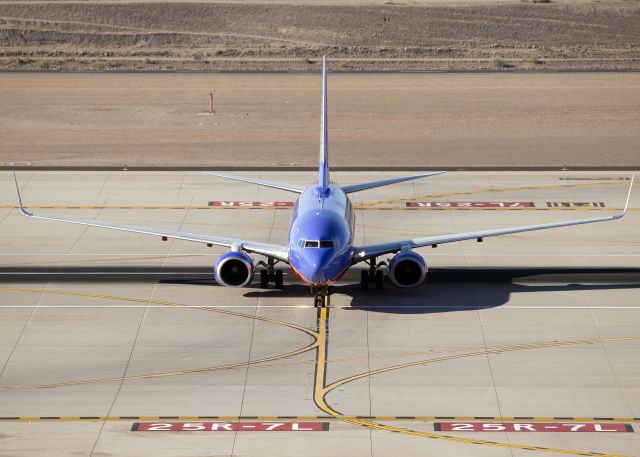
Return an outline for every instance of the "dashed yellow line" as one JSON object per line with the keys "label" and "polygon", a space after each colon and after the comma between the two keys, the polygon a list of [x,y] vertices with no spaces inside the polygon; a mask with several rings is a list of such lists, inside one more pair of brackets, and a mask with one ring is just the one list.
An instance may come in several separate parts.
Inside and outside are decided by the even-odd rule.
{"label": "dashed yellow line", "polygon": [[[466,438],[407,429],[372,421],[417,420],[471,420],[480,418],[462,417],[423,416],[413,417],[383,416],[369,417],[343,415],[328,404],[325,398],[328,393],[339,386],[355,380],[398,369],[446,360],[519,350],[603,342],[637,340],[640,336],[614,338],[594,339],[516,345],[442,357],[383,368],[352,376],[327,385],[326,378],[328,321],[329,311],[326,307],[318,309],[318,331],[298,325],[269,318],[204,306],[197,309],[259,320],[298,329],[310,335],[315,340],[312,344],[297,351],[315,348],[317,354],[314,393],[314,401],[328,416],[159,416],[62,416],[39,416],[1,417],[0,421],[19,421],[23,422],[42,421],[107,421],[140,420],[144,421],[171,420],[256,420],[309,419],[323,419],[338,420],[356,425],[408,435],[448,441],[477,444],[500,447],[574,455],[610,457],[626,457],[621,455],[541,447]],[[157,305],[184,307],[185,305],[172,302],[68,291],[6,287],[0,290],[41,293],[127,301]],[[637,421],[638,418],[535,418],[539,420],[560,420],[567,421],[579,419],[597,421]],[[293,352],[259,360],[272,360],[291,356]],[[534,420],[534,418],[496,418],[490,420]],[[188,370],[180,373],[196,372],[199,370]],[[168,374],[153,374],[144,376],[155,376]],[[254,360],[247,363],[259,363]],[[67,382],[59,385],[69,385]]]}
{"label": "dashed yellow line", "polygon": [[461,422],[466,422],[479,420],[497,422],[537,422],[561,421],[570,423],[577,422],[640,422],[640,418],[619,418],[539,417],[527,417],[523,418],[513,417],[461,416],[358,416],[342,415],[338,416],[328,415],[288,415],[266,416],[231,416],[227,415],[171,416],[153,416],[149,415],[135,416],[17,416],[13,417],[9,416],[0,417],[0,423],[5,422],[80,422],[103,421],[114,422],[139,421],[167,421],[190,422],[210,420],[217,421],[312,421],[320,420],[329,421],[344,421],[348,420],[357,421],[372,420],[386,422],[434,422],[443,420]]}
{"label": "dashed yellow line", "polygon": [[[496,208],[480,207],[463,208],[457,207],[444,208],[422,207],[380,207],[380,205],[401,203],[438,198],[447,198],[458,196],[474,195],[491,192],[499,193],[512,191],[569,188],[621,185],[627,185],[627,179],[614,182],[598,182],[537,186],[525,186],[494,188],[488,188],[469,191],[444,193],[396,199],[380,200],[353,205],[355,209],[364,210],[444,210],[448,211],[471,210],[527,210],[531,211],[568,210],[611,210],[616,208],[506,208],[500,207]],[[288,206],[271,206],[267,207],[257,206],[226,206],[192,205],[30,205],[27,209],[162,209],[192,210],[200,209],[245,210],[276,210],[293,208]],[[16,205],[0,205],[0,209],[17,209]],[[631,211],[638,211],[640,208],[630,208]]]}
{"label": "dashed yellow line", "polygon": [[376,206],[384,204],[401,203],[436,198],[447,198],[455,196],[460,196],[473,195],[490,192],[502,192],[526,190],[552,189],[582,187],[589,187],[609,185],[627,185],[627,182],[600,182],[596,183],[582,183],[557,185],[535,186],[524,186],[482,189],[470,191],[445,193],[433,195],[425,195],[407,198],[382,200],[364,203],[361,206]]}
{"label": "dashed yellow line", "polygon": [[[369,207],[359,208],[354,204],[354,209],[360,209],[368,211],[620,211],[624,208],[602,207],[522,207],[518,208],[514,207],[401,207]],[[640,208],[628,208],[627,211],[638,211]]]}
{"label": "dashed yellow line", "polygon": [[444,441],[459,442],[469,444],[476,444],[513,449],[517,449],[561,454],[586,456],[595,457],[628,457],[620,454],[610,454],[588,451],[582,451],[554,448],[550,448],[532,445],[524,445],[513,443],[506,443],[477,439],[472,439],[461,437],[407,429],[378,423],[366,420],[348,420],[347,422],[363,426],[374,429],[389,431],[412,436],[424,437]]}

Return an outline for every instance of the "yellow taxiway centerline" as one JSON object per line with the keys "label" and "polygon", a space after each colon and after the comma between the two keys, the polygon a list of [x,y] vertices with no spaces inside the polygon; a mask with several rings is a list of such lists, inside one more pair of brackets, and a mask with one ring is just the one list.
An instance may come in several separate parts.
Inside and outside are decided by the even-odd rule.
{"label": "yellow taxiway centerline", "polygon": [[[317,360],[314,388],[314,401],[321,410],[344,422],[373,429],[389,431],[402,434],[440,440],[490,446],[552,453],[598,457],[627,457],[620,455],[586,451],[582,451],[509,443],[505,443],[447,435],[437,433],[414,430],[383,424],[366,419],[355,418],[344,415],[331,407],[326,400],[326,395],[335,388],[348,382],[375,374],[407,367],[425,364],[429,361],[416,362],[394,366],[360,374],[326,385],[326,364],[328,348],[327,332],[328,326],[328,308],[320,308],[318,316],[318,337]],[[529,344],[512,346],[501,350],[483,351],[464,355],[468,357],[490,353],[497,353],[517,350],[570,345],[575,344],[589,344],[599,341],[620,341],[640,339],[640,336],[589,340],[576,340],[564,342],[553,342],[542,344]],[[448,360],[464,356],[460,355],[434,359],[434,361]]]}
{"label": "yellow taxiway centerline", "polygon": [[[317,352],[314,382],[314,400],[319,408],[330,416],[264,416],[260,417],[248,416],[119,416],[112,417],[70,416],[43,416],[1,417],[0,421],[34,422],[39,421],[121,421],[140,420],[145,421],[166,420],[293,420],[315,420],[319,419],[336,420],[373,429],[384,430],[409,435],[441,440],[536,451],[575,455],[609,457],[626,457],[613,454],[608,454],[586,451],[578,451],[498,442],[460,437],[407,429],[379,423],[374,421],[395,421],[399,420],[422,421],[449,420],[473,420],[478,418],[466,417],[420,416],[416,417],[381,416],[369,417],[344,415],[331,407],[326,400],[326,395],[339,386],[355,380],[386,372],[403,368],[459,358],[520,350],[615,341],[638,340],[640,336],[582,340],[517,345],[442,357],[383,368],[345,378],[328,385],[326,383],[326,370],[328,350],[328,334],[329,308],[323,307],[318,309],[318,329],[315,331],[299,325],[268,318],[204,306],[198,309],[264,321],[293,328],[309,334],[314,340],[312,344],[289,353],[268,357],[268,361],[288,357],[293,353],[299,353],[315,348]],[[0,288],[0,290],[42,293],[128,301],[157,305],[184,307],[184,305],[172,302],[67,291],[20,288]],[[637,418],[546,418],[537,418],[537,420],[590,421],[637,421]],[[485,420],[534,420],[534,418],[483,418]],[[141,375],[148,377],[167,375],[168,374]],[[188,370],[180,373],[187,374],[200,370]],[[243,362],[244,367],[249,363],[258,363],[257,361]],[[215,369],[225,369],[218,367],[211,367]]]}

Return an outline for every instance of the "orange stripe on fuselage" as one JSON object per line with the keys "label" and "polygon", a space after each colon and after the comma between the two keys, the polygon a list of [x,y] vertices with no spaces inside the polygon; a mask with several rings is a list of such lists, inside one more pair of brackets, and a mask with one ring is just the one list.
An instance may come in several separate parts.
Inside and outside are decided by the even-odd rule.
{"label": "orange stripe on fuselage", "polygon": [[294,272],[295,274],[303,283],[311,285],[315,285],[314,284],[306,279],[302,274],[297,271],[293,265],[292,264],[290,259],[289,261],[289,265]]}
{"label": "orange stripe on fuselage", "polygon": [[328,285],[332,283],[337,282],[348,270],[353,264],[353,259],[348,263],[344,270],[340,273],[334,278],[328,281],[321,283],[315,283],[306,279],[300,272],[298,272],[291,262],[291,259],[289,259],[289,265],[296,275],[303,283],[314,286],[321,286]]}

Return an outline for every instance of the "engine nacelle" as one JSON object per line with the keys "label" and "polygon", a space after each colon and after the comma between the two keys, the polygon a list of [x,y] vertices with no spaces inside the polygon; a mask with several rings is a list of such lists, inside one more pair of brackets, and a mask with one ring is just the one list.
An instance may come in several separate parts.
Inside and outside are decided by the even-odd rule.
{"label": "engine nacelle", "polygon": [[389,270],[389,276],[393,284],[398,287],[405,288],[415,287],[419,285],[425,280],[428,268],[426,263],[422,256],[414,252],[407,250],[399,253],[389,260],[388,264]]}
{"label": "engine nacelle", "polygon": [[244,253],[240,252],[231,251],[221,255],[215,265],[214,271],[215,275],[215,280],[221,285],[229,287],[243,287],[249,284],[253,278],[254,270],[254,265],[252,259]]}

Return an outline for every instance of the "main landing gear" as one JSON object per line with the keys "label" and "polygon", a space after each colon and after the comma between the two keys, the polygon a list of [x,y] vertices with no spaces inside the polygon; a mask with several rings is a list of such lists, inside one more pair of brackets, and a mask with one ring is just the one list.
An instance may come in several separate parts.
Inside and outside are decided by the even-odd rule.
{"label": "main landing gear", "polygon": [[384,278],[385,280],[384,270],[380,267],[387,267],[385,262],[376,263],[376,258],[373,258],[365,262],[369,263],[369,269],[361,271],[360,285],[363,290],[368,289],[370,281],[374,283],[377,290],[384,289]]}
{"label": "main landing gear", "polygon": [[314,307],[319,308],[328,307],[330,303],[330,294],[331,292],[329,286],[325,285],[326,286],[312,286],[312,292],[314,295]]}
{"label": "main landing gear", "polygon": [[278,262],[273,258],[269,256],[266,264],[262,261],[257,264],[267,268],[260,271],[260,287],[264,289],[268,288],[270,282],[274,283],[276,289],[283,289],[283,274],[282,270],[276,270],[274,265]]}

